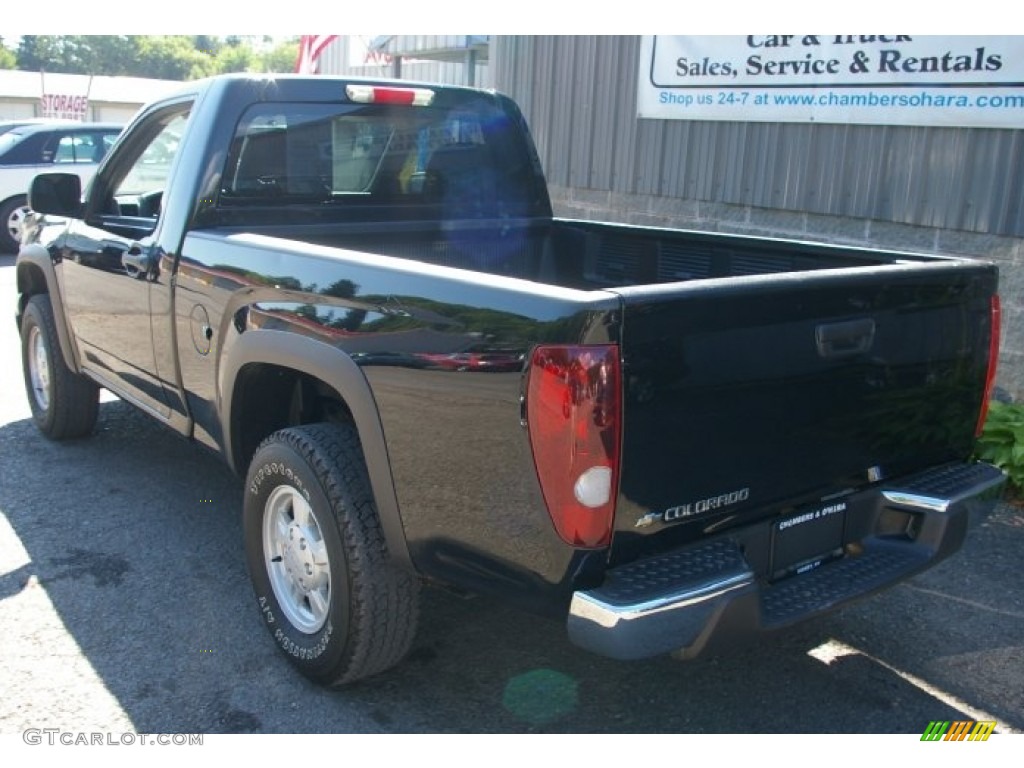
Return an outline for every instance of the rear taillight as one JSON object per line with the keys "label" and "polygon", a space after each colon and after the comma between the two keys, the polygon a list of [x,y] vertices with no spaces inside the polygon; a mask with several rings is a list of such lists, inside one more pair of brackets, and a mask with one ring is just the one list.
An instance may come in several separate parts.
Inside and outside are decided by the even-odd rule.
{"label": "rear taillight", "polygon": [[990,344],[989,345],[988,364],[984,394],[976,427],[975,437],[979,437],[982,433],[989,408],[989,404],[996,376],[1000,344],[1001,318],[1001,305],[999,295],[994,295],[991,300]]}
{"label": "rear taillight", "polygon": [[620,367],[617,345],[540,346],[532,354],[528,374],[526,412],[531,445],[538,478],[549,513],[559,536],[575,547],[602,547],[610,543],[619,473],[620,396]]}

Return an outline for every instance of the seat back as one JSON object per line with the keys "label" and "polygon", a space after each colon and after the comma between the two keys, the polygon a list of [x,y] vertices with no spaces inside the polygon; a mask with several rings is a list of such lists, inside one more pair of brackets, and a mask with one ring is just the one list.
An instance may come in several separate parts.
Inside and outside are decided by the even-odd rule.
{"label": "seat back", "polygon": [[234,194],[244,196],[276,196],[284,193],[287,183],[286,134],[284,130],[275,129],[252,134],[246,137],[241,147],[230,190]]}
{"label": "seat back", "polygon": [[494,174],[494,168],[487,155],[486,148],[478,144],[461,143],[441,145],[434,150],[427,164],[425,194],[432,195],[445,209],[447,218],[478,218],[497,215],[497,186]]}

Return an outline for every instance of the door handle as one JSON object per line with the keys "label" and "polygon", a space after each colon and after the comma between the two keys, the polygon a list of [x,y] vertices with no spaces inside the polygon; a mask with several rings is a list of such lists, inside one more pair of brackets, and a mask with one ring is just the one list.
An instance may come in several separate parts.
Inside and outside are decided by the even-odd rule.
{"label": "door handle", "polygon": [[139,243],[133,243],[130,247],[123,255],[121,260],[123,265],[126,269],[134,270],[143,275],[147,274],[150,270],[151,264],[149,249],[144,249]]}

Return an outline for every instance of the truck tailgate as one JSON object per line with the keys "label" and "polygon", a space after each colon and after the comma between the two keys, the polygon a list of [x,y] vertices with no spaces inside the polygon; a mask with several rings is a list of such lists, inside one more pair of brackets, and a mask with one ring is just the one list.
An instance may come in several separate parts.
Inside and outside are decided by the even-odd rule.
{"label": "truck tailgate", "polygon": [[845,492],[968,456],[974,436],[987,372],[992,297],[996,289],[997,269],[987,264],[940,262],[746,277],[619,289],[624,304],[622,329],[623,389],[622,465],[610,563],[620,564],[753,521],[798,512],[803,506],[841,497]]}

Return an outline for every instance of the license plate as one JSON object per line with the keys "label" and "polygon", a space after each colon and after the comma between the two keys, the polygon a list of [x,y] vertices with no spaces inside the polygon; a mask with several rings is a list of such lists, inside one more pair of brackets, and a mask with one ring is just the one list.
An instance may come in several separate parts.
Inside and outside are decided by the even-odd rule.
{"label": "license plate", "polygon": [[773,537],[771,573],[773,579],[810,570],[833,558],[842,554],[847,502],[831,502],[805,509],[779,521],[773,526]]}

